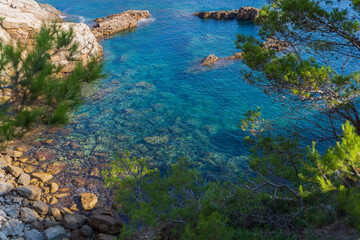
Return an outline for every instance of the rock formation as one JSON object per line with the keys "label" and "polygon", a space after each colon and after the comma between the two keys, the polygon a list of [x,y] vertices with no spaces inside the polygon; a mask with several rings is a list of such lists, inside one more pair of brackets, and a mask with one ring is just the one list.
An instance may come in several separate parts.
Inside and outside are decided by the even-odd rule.
{"label": "rock formation", "polygon": [[260,9],[259,9],[252,7],[241,7],[239,10],[225,11],[205,12],[200,12],[192,14],[198,17],[208,19],[206,18],[222,20],[227,19],[248,20],[255,20],[258,16]]}
{"label": "rock formation", "polygon": [[[275,52],[279,52],[286,49],[288,46],[288,44],[286,42],[279,40],[275,37],[271,37],[269,38],[261,44],[261,47],[263,48],[267,48],[277,51]],[[244,58],[241,52],[238,53],[235,53],[235,54],[229,57],[221,58],[219,58],[212,54],[207,57],[202,61],[201,65],[206,66],[212,65],[213,64],[220,60],[236,60]]]}
{"label": "rock formation", "polygon": [[269,48],[278,52],[283,50],[287,48],[288,46],[288,44],[286,42],[279,40],[275,37],[270,37],[264,42],[260,45],[264,48]]}
{"label": "rock formation", "polygon": [[[75,55],[76,58],[81,59],[86,62],[96,55],[100,56],[102,53],[102,48],[98,43],[88,26],[82,23],[77,24],[73,23],[64,23],[59,16],[60,11],[49,5],[45,4],[40,4],[32,0],[2,0],[0,3],[0,16],[3,18],[0,22],[0,39],[5,43],[14,43],[19,42],[23,44],[31,44],[35,32],[37,32],[41,27],[43,23],[55,23],[60,24],[62,29],[66,30],[73,26],[75,36],[74,39],[79,45],[78,49]],[[70,72],[74,66],[74,62],[69,62],[66,58],[66,52],[61,52],[54,57],[53,61],[58,64],[66,65],[65,72]]]}
{"label": "rock formation", "polygon": [[96,25],[92,29],[93,33],[97,39],[101,39],[108,36],[115,34],[121,31],[135,27],[140,19],[146,19],[151,17],[149,11],[142,11],[130,10],[118,14],[114,14],[104,18],[99,18],[95,19]]}

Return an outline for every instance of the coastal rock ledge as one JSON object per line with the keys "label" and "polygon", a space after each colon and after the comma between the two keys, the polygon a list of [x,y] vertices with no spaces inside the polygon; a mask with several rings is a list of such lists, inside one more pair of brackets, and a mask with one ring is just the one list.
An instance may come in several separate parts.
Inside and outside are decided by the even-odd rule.
{"label": "coastal rock ledge", "polygon": [[254,20],[258,17],[260,9],[252,7],[242,7],[238,10],[232,10],[208,12],[198,12],[193,14],[193,15],[206,19],[214,19],[223,20],[227,19],[248,20]]}
{"label": "coastal rock ledge", "polygon": [[94,19],[96,20],[93,21],[97,23],[93,26],[92,31],[97,39],[101,39],[106,37],[117,33],[121,31],[129,29],[137,26],[138,21],[141,19],[146,19],[151,17],[149,11],[144,11],[130,10],[118,14],[114,14],[107,17]]}
{"label": "coastal rock ledge", "polygon": [[[83,60],[85,63],[93,57],[102,55],[102,48],[98,43],[88,26],[82,23],[66,23],[62,22],[59,11],[51,6],[44,4],[40,4],[33,0],[2,0],[0,3],[0,16],[2,19],[0,22],[0,41],[7,43],[11,43],[15,44],[18,42],[25,45],[31,45],[35,33],[40,30],[43,23],[50,24],[56,23],[60,25],[62,29],[67,30],[72,27],[74,31],[74,41],[78,43],[78,48],[75,54],[75,58]],[[54,63],[66,66],[64,69],[65,72],[71,72],[75,66],[73,62],[69,61],[67,57],[68,53],[64,52],[61,52],[52,59]]]}

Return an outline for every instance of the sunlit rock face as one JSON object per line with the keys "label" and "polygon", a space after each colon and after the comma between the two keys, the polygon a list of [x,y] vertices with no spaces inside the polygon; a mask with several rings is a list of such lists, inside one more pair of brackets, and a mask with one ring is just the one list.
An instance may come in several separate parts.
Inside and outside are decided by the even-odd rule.
{"label": "sunlit rock face", "polygon": [[[78,48],[75,54],[75,57],[84,61],[85,63],[93,57],[102,55],[102,49],[88,26],[82,23],[64,23],[60,16],[60,11],[49,5],[45,4],[40,4],[32,0],[4,0],[0,2],[0,14],[1,18],[0,31],[0,39],[5,43],[18,43],[30,46],[34,38],[34,34],[41,28],[42,24],[51,24],[55,23],[61,25],[61,29],[69,30],[71,26],[74,30],[74,39],[78,44]],[[69,53],[65,51],[61,52],[53,58],[53,62],[66,66],[63,71],[66,72],[70,72],[74,66],[74,62],[69,61],[67,57]]]}

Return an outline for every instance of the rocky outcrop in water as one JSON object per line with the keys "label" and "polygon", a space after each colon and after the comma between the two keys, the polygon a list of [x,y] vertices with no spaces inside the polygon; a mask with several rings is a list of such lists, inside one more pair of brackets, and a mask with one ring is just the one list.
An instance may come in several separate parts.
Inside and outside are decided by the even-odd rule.
{"label": "rocky outcrop in water", "polygon": [[[4,18],[0,22],[0,39],[5,43],[14,43],[19,42],[23,44],[30,45],[35,33],[40,29],[43,23],[48,23],[48,24],[56,22],[60,25],[62,29],[67,30],[73,27],[74,31],[74,42],[78,43],[78,49],[74,57],[83,60],[85,63],[94,56],[100,56],[102,53],[102,48],[98,43],[88,26],[82,23],[64,23],[59,15],[60,11],[49,5],[45,4],[40,4],[32,0],[4,0],[0,2],[0,17]],[[52,59],[55,63],[65,65],[64,72],[69,72],[73,70],[75,62],[68,61],[67,57],[68,53],[66,52],[61,52]]]}
{"label": "rocky outcrop in water", "polygon": [[141,19],[146,19],[151,17],[149,11],[142,11],[130,10],[118,14],[114,14],[104,18],[99,18],[95,19],[96,25],[92,29],[93,33],[97,39],[101,39],[106,37],[117,33],[137,26],[138,21]]}
{"label": "rocky outcrop in water", "polygon": [[[279,40],[275,37],[271,37],[269,38],[261,44],[261,47],[263,48],[267,48],[277,51],[275,52],[279,52],[286,49],[288,46],[288,44],[286,42]],[[243,55],[240,51],[239,53],[235,53],[235,54],[229,57],[221,58],[219,58],[212,54],[207,57],[202,61],[201,65],[206,66],[212,65],[218,61],[221,60],[235,60],[242,59],[243,57]]]}
{"label": "rocky outcrop in water", "polygon": [[264,48],[269,48],[278,52],[283,50],[287,48],[288,46],[289,45],[285,42],[280,40],[275,37],[270,37],[264,42],[260,45]]}
{"label": "rocky outcrop in water", "polygon": [[193,14],[193,15],[206,19],[214,19],[223,20],[227,19],[248,20],[255,20],[258,16],[260,9],[252,7],[242,7],[238,10],[232,10],[228,11],[228,10],[209,12],[198,12]]}

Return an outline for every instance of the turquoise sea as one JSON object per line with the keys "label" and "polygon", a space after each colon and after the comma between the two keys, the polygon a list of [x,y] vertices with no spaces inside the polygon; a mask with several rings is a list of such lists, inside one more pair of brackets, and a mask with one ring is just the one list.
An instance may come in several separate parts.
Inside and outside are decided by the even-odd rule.
{"label": "turquoise sea", "polygon": [[[247,167],[249,148],[242,139],[249,133],[243,132],[238,126],[245,110],[262,107],[264,118],[273,119],[282,114],[282,106],[264,94],[261,90],[251,86],[243,81],[240,71],[247,67],[240,61],[220,61],[212,67],[200,66],[201,60],[211,54],[221,57],[230,56],[237,52],[234,42],[238,33],[257,34],[259,27],[252,22],[231,20],[223,21],[199,19],[191,14],[198,11],[223,10],[237,9],[243,6],[261,7],[267,1],[225,0],[220,1],[210,0],[152,0],[43,0],[39,2],[50,4],[67,14],[67,20],[81,22],[91,25],[94,18],[101,17],[131,9],[140,10],[149,10],[152,16],[150,20],[142,21],[137,28],[119,34],[110,39],[101,41],[105,53],[106,69],[109,77],[85,89],[86,98],[83,105],[72,114],[70,123],[63,128],[68,130],[68,134],[48,133],[41,135],[43,139],[55,138],[59,144],[48,148],[56,148],[57,159],[69,162],[69,171],[74,171],[74,177],[82,177],[75,174],[90,174],[85,171],[80,173],[75,170],[82,169],[90,170],[94,166],[110,162],[116,152],[130,150],[134,155],[148,157],[151,163],[159,167],[167,166],[181,157],[187,157],[196,168],[215,176],[232,176]],[[69,143],[75,143],[79,148],[69,148]]]}

